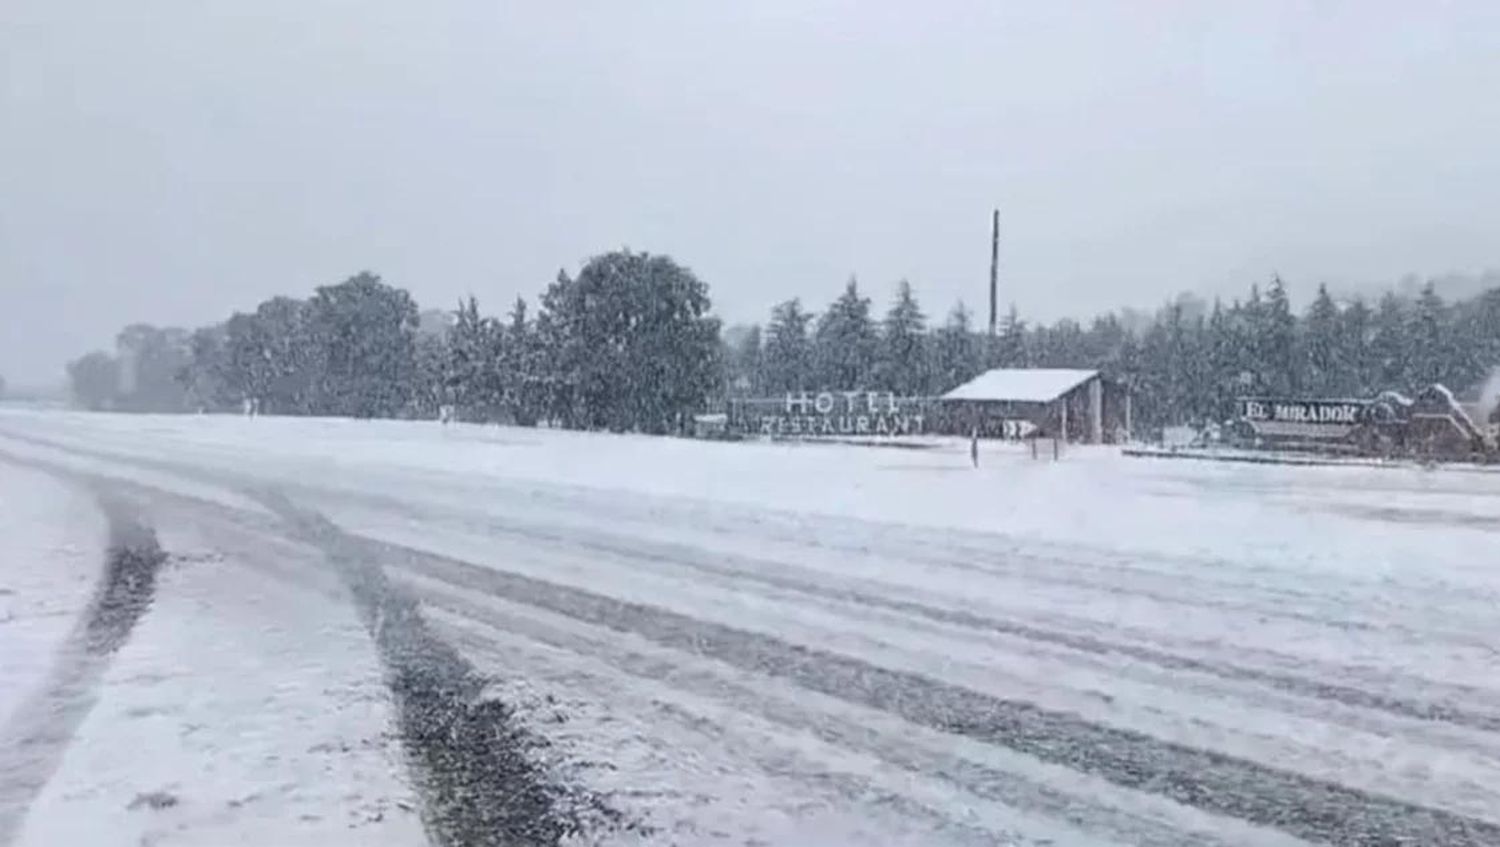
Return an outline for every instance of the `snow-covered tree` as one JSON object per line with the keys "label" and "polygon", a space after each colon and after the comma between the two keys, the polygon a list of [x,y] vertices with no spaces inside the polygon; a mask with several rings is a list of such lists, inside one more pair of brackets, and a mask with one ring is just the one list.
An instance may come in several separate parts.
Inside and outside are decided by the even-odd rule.
{"label": "snow-covered tree", "polygon": [[1375,380],[1383,388],[1409,391],[1414,387],[1410,362],[1412,347],[1409,338],[1406,310],[1402,302],[1394,292],[1389,292],[1381,298],[1373,318],[1370,347]]}
{"label": "snow-covered tree", "polygon": [[851,276],[843,292],[818,319],[814,337],[815,372],[820,388],[842,390],[872,387],[879,342],[877,331],[871,315],[871,301],[860,294],[856,279]]}
{"label": "snow-covered tree", "polygon": [[566,387],[565,422],[575,426],[661,433],[683,430],[720,383],[719,321],[709,315],[708,286],[669,257],[623,250],[598,256],[587,262],[575,280],[562,273],[543,296],[543,313],[548,319],[546,344],[554,376]]}
{"label": "snow-covered tree", "polygon": [[1029,351],[1026,343],[1027,327],[1026,322],[1021,319],[1016,305],[1012,303],[1001,320],[989,354],[989,366],[994,367],[1018,368],[1031,366]]}
{"label": "snow-covered tree", "polygon": [[766,328],[762,355],[762,386],[765,393],[773,395],[811,389],[815,379],[813,371],[813,347],[809,332],[813,316],[804,310],[799,299],[794,298],[773,307],[771,320]]}
{"label": "snow-covered tree", "polygon": [[114,408],[120,392],[119,379],[119,366],[117,360],[109,354],[101,351],[94,351],[68,364],[67,369],[71,392],[75,403],[85,409],[93,411],[108,410]]}
{"label": "snow-covered tree", "polygon": [[1340,317],[1338,359],[1344,375],[1340,393],[1351,396],[1368,396],[1379,390],[1374,372],[1370,344],[1373,315],[1363,299],[1357,298],[1342,310]]}
{"label": "snow-covered tree", "polygon": [[373,273],[363,272],[337,285],[319,287],[308,303],[307,325],[312,348],[319,361],[313,408],[314,413],[364,417],[393,417],[406,407],[415,381],[415,339],[418,311],[407,291],[386,285]]}
{"label": "snow-covered tree", "polygon": [[942,394],[975,377],[982,369],[982,356],[981,339],[973,330],[971,313],[960,301],[952,309],[942,327],[937,330],[933,343],[932,365],[934,393]]}
{"label": "snow-covered tree", "polygon": [[882,328],[880,355],[875,387],[891,391],[900,396],[924,395],[928,392],[930,379],[926,350],[927,334],[926,319],[914,296],[909,281],[902,279],[898,285],[896,297],[885,317]]}
{"label": "snow-covered tree", "polygon": [[1349,365],[1341,339],[1340,315],[1338,307],[1329,293],[1326,285],[1320,285],[1316,296],[1303,321],[1300,347],[1302,355],[1302,384],[1308,393],[1321,396],[1343,394],[1350,390],[1348,377]]}

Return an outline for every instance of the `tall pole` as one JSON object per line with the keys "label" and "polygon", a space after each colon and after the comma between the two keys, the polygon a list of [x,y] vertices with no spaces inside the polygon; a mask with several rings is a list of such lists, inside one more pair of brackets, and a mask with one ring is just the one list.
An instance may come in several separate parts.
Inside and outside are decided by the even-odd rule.
{"label": "tall pole", "polygon": [[997,300],[998,254],[999,236],[999,211],[995,209],[992,215],[992,233],[989,281],[989,335],[992,340],[992,345],[997,332],[998,305]]}

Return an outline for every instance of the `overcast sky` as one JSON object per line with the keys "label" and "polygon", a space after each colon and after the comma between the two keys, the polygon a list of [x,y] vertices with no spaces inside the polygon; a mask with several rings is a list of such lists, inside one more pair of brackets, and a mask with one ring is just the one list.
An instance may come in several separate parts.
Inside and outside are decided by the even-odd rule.
{"label": "overcast sky", "polygon": [[709,281],[717,310],[729,322],[760,320],[774,302],[797,294],[820,309],[854,272],[883,308],[895,280],[908,277],[934,319],[960,298],[984,311],[990,207],[1002,210],[1002,299],[1041,319],[1159,302],[1180,289],[1236,295],[1277,270],[1294,285],[1388,281],[1408,272],[1479,271],[1500,261],[1500,3],[1248,2],[1237,3],[851,2],[555,2],[331,0],[2,0],[0,7],[0,371],[14,383],[54,380],[66,358],[109,343],[127,321],[201,326],[280,292],[300,295],[368,267],[440,308],[471,291],[495,313],[593,254],[621,246],[671,254]]}

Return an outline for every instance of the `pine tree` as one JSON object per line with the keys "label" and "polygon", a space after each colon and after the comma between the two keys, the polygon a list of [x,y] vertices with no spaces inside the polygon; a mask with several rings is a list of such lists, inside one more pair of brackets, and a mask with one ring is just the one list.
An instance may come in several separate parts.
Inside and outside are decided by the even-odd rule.
{"label": "pine tree", "polygon": [[1381,299],[1373,319],[1370,349],[1372,360],[1372,373],[1382,390],[1391,389],[1408,392],[1414,388],[1414,379],[1410,361],[1411,347],[1405,306],[1394,292],[1388,292]]}
{"label": "pine tree", "polygon": [[526,300],[518,295],[509,314],[509,322],[500,336],[501,360],[504,372],[503,391],[507,415],[515,424],[533,427],[545,412],[546,402],[546,381],[542,372],[543,359],[538,348],[539,341],[534,325],[528,318],[528,310]]}
{"label": "pine tree", "polygon": [[720,322],[708,314],[710,307],[707,285],[669,257],[622,250],[593,257],[573,280],[563,272],[543,296],[544,326],[552,374],[564,391],[556,396],[566,401],[564,420],[571,426],[661,434],[684,431],[721,384]]}
{"label": "pine tree", "polygon": [[1301,390],[1298,368],[1299,358],[1296,342],[1296,322],[1291,310],[1286,288],[1281,278],[1277,274],[1268,289],[1260,327],[1260,348],[1265,382],[1271,392],[1278,395],[1296,394]]}
{"label": "pine tree", "polygon": [[1453,322],[1453,342],[1450,348],[1458,354],[1456,385],[1464,389],[1484,385],[1495,375],[1500,375],[1500,288],[1491,288],[1456,309],[1457,313]]}
{"label": "pine tree", "polygon": [[1369,308],[1362,299],[1356,299],[1342,311],[1339,335],[1339,357],[1344,364],[1345,382],[1338,391],[1349,396],[1371,396],[1379,390],[1378,379],[1374,372],[1370,345],[1373,317]]}
{"label": "pine tree", "polygon": [[319,287],[307,305],[308,334],[320,363],[317,382],[313,387],[312,412],[357,417],[393,417],[407,406],[415,380],[415,337],[418,313],[416,305],[407,291],[386,285],[373,273],[363,272],[337,285]]}
{"label": "pine tree", "polygon": [[1450,348],[1448,309],[1432,283],[1428,282],[1422,290],[1408,316],[1409,324],[1407,339],[1409,347],[1409,379],[1414,382],[1413,389],[1436,383],[1448,383],[1451,379],[1450,366],[1455,358]]}
{"label": "pine tree", "polygon": [[758,397],[764,395],[763,350],[762,333],[759,325],[752,325],[742,329],[729,347],[727,360],[729,364],[728,379],[730,392],[738,396]]}
{"label": "pine tree", "polygon": [[1035,366],[1054,368],[1091,368],[1089,349],[1085,333],[1076,321],[1064,318],[1060,320],[1050,328],[1038,325],[1033,332],[1033,341],[1026,346],[1033,351],[1032,361]]}
{"label": "pine tree", "polygon": [[1304,386],[1307,392],[1317,397],[1344,393],[1351,380],[1348,375],[1350,368],[1340,341],[1340,313],[1325,284],[1320,284],[1317,295],[1308,310],[1302,324],[1301,344]]}
{"label": "pine tree", "polygon": [[891,391],[900,396],[914,396],[926,394],[930,388],[926,354],[926,319],[914,297],[909,282],[903,279],[898,285],[896,298],[884,319],[880,365],[875,387]]}
{"label": "pine tree", "polygon": [[115,408],[120,392],[119,362],[112,356],[102,351],[95,351],[69,363],[66,368],[73,400],[84,409],[92,411],[110,410]]}
{"label": "pine tree", "polygon": [[819,381],[819,388],[841,390],[870,388],[873,377],[879,340],[871,314],[870,300],[860,295],[856,280],[851,276],[844,291],[818,320],[814,338],[815,371]]}
{"label": "pine tree", "polygon": [[1026,343],[1027,325],[1020,318],[1016,307],[1013,302],[1000,322],[989,358],[991,367],[1014,368],[1029,367],[1031,363]]}
{"label": "pine tree", "polygon": [[813,346],[808,332],[813,317],[803,309],[799,299],[793,299],[779,304],[773,309],[771,320],[766,329],[762,358],[762,388],[765,393],[773,395],[812,389],[814,383],[813,360]]}
{"label": "pine tree", "polygon": [[1209,314],[1204,337],[1205,377],[1207,382],[1205,414],[1214,420],[1224,420],[1233,413],[1233,404],[1236,397],[1235,385],[1237,358],[1229,314],[1225,310],[1220,300],[1216,297]]}
{"label": "pine tree", "polygon": [[1098,369],[1110,376],[1116,375],[1122,349],[1127,332],[1117,315],[1112,312],[1094,320],[1083,341],[1084,349],[1084,365],[1089,368]]}
{"label": "pine tree", "polygon": [[959,301],[950,313],[944,325],[936,331],[933,346],[932,367],[933,393],[942,394],[975,377],[981,371],[981,350],[978,336],[973,332],[971,312]]}
{"label": "pine tree", "polygon": [[476,298],[471,295],[454,311],[454,323],[450,331],[444,375],[445,395],[454,405],[459,419],[478,422],[495,420],[502,404],[503,390],[499,329],[493,320],[481,314]]}

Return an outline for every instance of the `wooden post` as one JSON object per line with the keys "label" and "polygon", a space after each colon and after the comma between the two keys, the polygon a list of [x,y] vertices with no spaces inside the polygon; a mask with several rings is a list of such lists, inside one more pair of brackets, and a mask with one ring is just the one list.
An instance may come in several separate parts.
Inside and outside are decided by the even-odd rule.
{"label": "wooden post", "polygon": [[1060,458],[1060,443],[1059,439],[1055,438],[1053,440],[1053,457],[1054,461],[1058,461]]}
{"label": "wooden post", "polygon": [[989,348],[988,353],[993,354],[994,341],[997,331],[997,323],[998,311],[997,294],[999,227],[999,211],[995,208],[992,215],[992,236],[989,284],[989,311],[988,322]]}
{"label": "wooden post", "polygon": [[1096,375],[1089,385],[1088,397],[1090,406],[1089,413],[1089,431],[1086,439],[1087,443],[1102,444],[1104,440],[1103,435],[1103,394],[1102,377]]}

